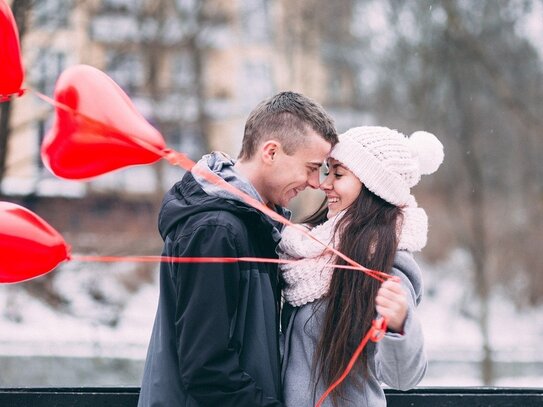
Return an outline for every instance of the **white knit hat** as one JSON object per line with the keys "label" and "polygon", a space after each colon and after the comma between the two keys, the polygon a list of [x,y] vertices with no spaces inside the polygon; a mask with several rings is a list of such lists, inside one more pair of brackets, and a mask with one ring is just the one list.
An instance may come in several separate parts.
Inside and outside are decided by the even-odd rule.
{"label": "white knit hat", "polygon": [[443,147],[441,143],[433,134],[419,130],[408,137],[397,131],[386,127],[372,126],[354,127],[339,136],[339,142],[333,149],[330,156],[339,161],[359,178],[366,188],[388,202],[404,209],[404,221],[401,233],[413,233],[413,238],[407,242],[408,250],[420,250],[426,243],[427,220],[426,215],[422,209],[417,207],[416,202],[409,189],[419,182],[421,175],[430,174],[436,171],[442,163],[444,156]]}
{"label": "white knit hat", "polygon": [[339,136],[339,142],[332,150],[331,157],[339,161],[359,178],[368,189],[385,200],[397,206],[408,206],[414,201],[410,193],[410,188],[418,183],[422,174],[430,174],[436,171],[442,162],[444,157],[443,146],[435,136],[427,132],[419,131],[408,137],[397,131],[385,127],[371,126],[364,126],[351,129]]}

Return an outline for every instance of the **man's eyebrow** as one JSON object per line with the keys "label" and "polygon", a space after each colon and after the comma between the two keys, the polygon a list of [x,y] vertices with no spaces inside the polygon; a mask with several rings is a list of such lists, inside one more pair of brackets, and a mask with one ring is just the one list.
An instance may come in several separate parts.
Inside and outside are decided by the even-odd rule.
{"label": "man's eyebrow", "polygon": [[320,168],[323,164],[323,162],[308,162],[308,165],[313,166],[319,167]]}

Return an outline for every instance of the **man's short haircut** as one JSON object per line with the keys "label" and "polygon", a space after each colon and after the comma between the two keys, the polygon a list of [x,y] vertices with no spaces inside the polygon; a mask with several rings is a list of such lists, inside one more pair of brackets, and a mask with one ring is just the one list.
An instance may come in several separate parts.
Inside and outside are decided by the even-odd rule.
{"label": "man's short haircut", "polygon": [[297,149],[305,143],[306,139],[305,135],[308,129],[312,129],[333,146],[337,143],[338,138],[333,120],[325,111],[322,106],[307,97],[295,92],[282,92],[262,102],[251,112],[248,118],[245,127],[241,151],[238,158],[242,160],[247,160],[253,157],[259,145],[266,140],[274,139],[280,142],[285,153],[291,155],[295,153]]}

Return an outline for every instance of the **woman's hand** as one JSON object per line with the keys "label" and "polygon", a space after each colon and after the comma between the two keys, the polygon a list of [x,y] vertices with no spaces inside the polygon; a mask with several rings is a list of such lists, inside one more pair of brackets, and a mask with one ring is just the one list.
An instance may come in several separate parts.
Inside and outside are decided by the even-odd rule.
{"label": "woman's hand", "polygon": [[398,333],[403,333],[403,328],[407,314],[408,306],[406,293],[402,287],[399,278],[395,277],[386,281],[381,285],[376,298],[376,311],[388,321],[388,329]]}

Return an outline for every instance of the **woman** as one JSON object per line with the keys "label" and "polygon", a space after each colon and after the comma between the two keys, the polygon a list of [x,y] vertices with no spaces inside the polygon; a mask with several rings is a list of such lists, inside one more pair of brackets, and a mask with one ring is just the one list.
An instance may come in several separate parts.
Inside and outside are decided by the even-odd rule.
{"label": "woman", "polygon": [[286,340],[282,375],[286,405],[294,407],[313,406],[326,389],[341,376],[356,348],[378,314],[388,320],[388,329],[383,339],[377,343],[369,342],[350,374],[330,395],[323,406],[387,406],[381,383],[397,389],[406,390],[418,384],[425,374],[427,363],[424,351],[421,327],[415,315],[415,308],[421,299],[422,285],[421,273],[411,253],[422,249],[426,244],[427,218],[423,209],[419,208],[409,189],[417,184],[421,175],[435,172],[443,160],[443,147],[434,135],[419,131],[408,138],[399,132],[383,127],[366,126],[354,128],[341,135],[328,160],[328,173],[320,188],[326,193],[326,207],[305,221],[312,235],[369,269],[381,271],[396,277],[382,283],[359,271],[328,267],[332,264],[346,264],[320,245],[294,228],[285,228],[280,246],[283,258],[301,260],[282,268],[286,314],[292,313],[285,336]]}

